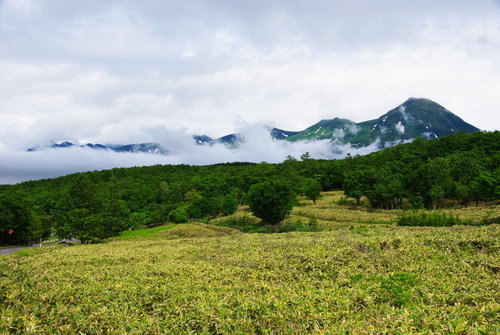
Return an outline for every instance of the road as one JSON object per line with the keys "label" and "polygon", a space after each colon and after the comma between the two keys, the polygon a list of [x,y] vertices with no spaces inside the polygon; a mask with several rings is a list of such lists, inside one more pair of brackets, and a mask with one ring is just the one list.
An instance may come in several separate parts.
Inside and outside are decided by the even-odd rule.
{"label": "road", "polygon": [[[18,251],[21,250],[29,248],[36,248],[41,246],[38,244],[36,244],[32,246],[14,247],[4,248],[0,248],[0,256],[10,254]],[[76,240],[62,240],[57,242],[42,244],[42,247],[52,245],[64,243],[69,244],[73,244],[78,241]]]}

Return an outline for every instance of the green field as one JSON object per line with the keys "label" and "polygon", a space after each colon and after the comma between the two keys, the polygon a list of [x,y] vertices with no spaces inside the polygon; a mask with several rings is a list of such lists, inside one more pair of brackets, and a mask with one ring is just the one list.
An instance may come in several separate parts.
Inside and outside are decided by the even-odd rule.
{"label": "green field", "polygon": [[[231,228],[200,224],[179,225],[159,228],[154,231],[136,231],[102,244],[46,247],[26,250],[0,258],[0,333],[27,334],[301,334],[370,334],[374,333],[409,334],[494,334],[499,332],[499,225],[476,226],[430,227],[397,227],[394,223],[398,211],[371,210],[338,203],[342,193],[329,191],[316,205],[302,199],[287,221],[291,222],[315,220],[322,231],[269,234],[245,234]],[[498,216],[498,206],[449,210],[462,217],[481,219],[487,216]],[[249,215],[244,207],[235,215]]]}

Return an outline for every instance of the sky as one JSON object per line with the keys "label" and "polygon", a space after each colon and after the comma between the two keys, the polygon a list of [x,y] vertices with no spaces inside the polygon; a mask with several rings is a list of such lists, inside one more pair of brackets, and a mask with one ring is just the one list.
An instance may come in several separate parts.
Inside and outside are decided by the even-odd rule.
{"label": "sky", "polygon": [[[215,137],[271,125],[288,130],[302,130],[322,119],[341,117],[357,122],[377,118],[411,97],[425,97],[437,102],[470,123],[484,130],[497,130],[500,119],[500,0],[255,0],[251,1],[209,0],[172,1],[166,0],[96,0],[76,1],[54,0],[0,0],[0,184],[85,170],[162,163],[210,164],[220,161],[280,161],[288,154],[308,150],[321,156],[323,144],[278,145],[268,141],[266,134],[247,136],[254,141],[236,153],[217,147],[202,151],[189,141],[192,134],[204,134]],[[24,149],[65,140],[81,143],[122,143],[161,142],[176,155],[169,157],[134,156],[73,151],[64,154],[51,152],[26,153]],[[259,136],[266,137],[264,144]]]}

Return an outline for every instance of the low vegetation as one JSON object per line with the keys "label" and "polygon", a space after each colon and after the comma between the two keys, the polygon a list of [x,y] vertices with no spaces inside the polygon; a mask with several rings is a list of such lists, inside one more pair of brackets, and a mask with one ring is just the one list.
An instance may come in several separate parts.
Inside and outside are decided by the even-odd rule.
{"label": "low vegetation", "polygon": [[156,236],[165,239],[194,238],[201,238],[220,237],[232,235],[243,234],[240,230],[228,227],[223,227],[200,223],[194,223],[190,224],[180,224],[168,230],[164,230]]}
{"label": "low vegetation", "polygon": [[397,218],[397,224],[400,226],[426,226],[443,227],[447,227],[455,225],[473,225],[472,221],[468,220],[462,220],[458,218],[459,217],[448,213],[434,212],[412,212],[408,213],[403,211],[403,214]]}
{"label": "low vegetation", "polygon": [[259,333],[493,333],[498,332],[498,274],[500,267],[498,260],[499,227],[495,225],[477,227],[459,226],[440,228],[374,227],[364,234],[348,229],[314,233],[254,234],[230,234],[214,235],[214,230],[195,224],[179,226],[147,237],[92,245],[38,248],[0,258],[0,333],[45,334],[112,333],[118,334]]}
{"label": "low vegetation", "polygon": [[118,236],[112,239],[115,240],[126,240],[146,237],[157,234],[159,232],[176,227],[176,225],[162,225],[164,226],[159,226],[152,228],[148,228],[132,230],[128,230],[123,232]]}
{"label": "low vegetation", "polygon": [[[233,215],[212,220],[210,224],[198,223],[171,225],[125,232],[105,243],[70,246],[55,246],[25,250],[0,258],[0,333],[39,334],[193,334],[248,334],[399,333],[494,334],[500,327],[497,316],[500,305],[498,290],[500,225],[496,224],[441,227],[406,227],[397,225],[398,212],[371,209],[367,206],[339,205],[343,192],[324,192],[316,204],[303,196],[288,218],[276,226],[264,225],[244,205]],[[449,211],[451,216],[463,221],[470,217],[491,218],[500,215],[498,207],[475,207],[474,215],[459,208]],[[246,227],[252,232],[267,228],[266,234],[248,234],[227,226]],[[292,225],[294,230],[329,230],[312,232],[285,232]]]}

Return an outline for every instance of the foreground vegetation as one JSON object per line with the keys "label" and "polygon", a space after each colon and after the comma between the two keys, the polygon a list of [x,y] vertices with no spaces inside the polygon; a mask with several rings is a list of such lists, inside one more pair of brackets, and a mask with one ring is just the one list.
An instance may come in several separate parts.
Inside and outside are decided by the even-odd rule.
{"label": "foreground vegetation", "polygon": [[[499,227],[495,225],[479,227],[424,228],[376,227],[361,233],[355,230],[341,229],[329,232],[270,234],[226,234],[205,238],[202,226],[180,225],[176,234],[165,236],[166,230],[152,237],[112,242],[106,244],[39,248],[0,258],[0,333],[46,334],[108,333],[117,334],[160,334],[212,333],[231,334],[256,333],[400,333],[476,333],[493,334],[499,331],[498,260]],[[178,237],[185,228],[193,233],[193,228],[202,232],[191,238]]]}
{"label": "foreground vegetation", "polygon": [[[248,226],[259,227],[259,219],[252,216],[244,205],[232,216],[211,220],[209,224],[198,223],[171,225],[127,232],[102,244],[46,247],[26,250],[0,258],[0,333],[29,334],[204,334],[294,334],[383,333],[406,334],[438,333],[443,334],[495,334],[500,330],[498,319],[500,300],[498,292],[500,263],[498,258],[500,225],[436,227],[400,227],[395,224],[401,212],[353,206],[340,192],[324,192],[316,202],[302,198],[289,217],[277,226],[285,231],[289,225],[316,226],[319,232],[295,232],[276,234],[249,234],[224,226],[228,222],[247,222]],[[482,219],[499,215],[498,205],[450,210],[446,213],[462,220]]]}
{"label": "foreground vegetation", "polygon": [[451,206],[445,209],[431,210],[396,210],[374,209],[370,207],[367,198],[361,198],[361,205],[357,206],[355,201],[347,199],[342,191],[321,192],[321,198],[314,202],[302,196],[287,218],[275,226],[266,225],[260,220],[253,216],[248,206],[242,206],[232,215],[218,218],[208,221],[212,224],[233,227],[245,232],[258,232],[262,233],[296,231],[325,231],[356,228],[369,229],[375,225],[389,227],[395,225],[405,225],[401,219],[412,217],[423,218],[426,224],[421,224],[421,220],[418,220],[419,224],[405,224],[412,226],[448,226],[452,224],[443,224],[438,220],[437,224],[431,220],[425,220],[429,217],[433,217],[449,219],[455,224],[470,225],[482,225],[496,223],[500,223],[500,207],[495,202],[483,203],[479,206],[466,207],[456,206]]}

